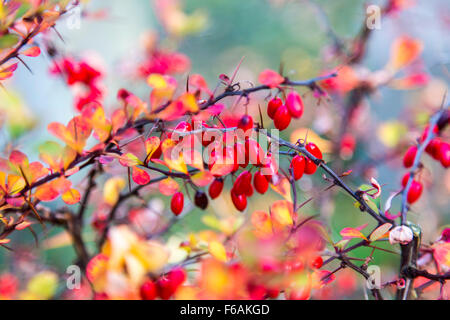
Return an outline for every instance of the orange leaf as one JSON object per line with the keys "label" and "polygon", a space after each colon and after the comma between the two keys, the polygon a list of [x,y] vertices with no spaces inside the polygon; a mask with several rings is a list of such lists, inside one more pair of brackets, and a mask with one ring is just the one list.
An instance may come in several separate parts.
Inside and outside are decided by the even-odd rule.
{"label": "orange leaf", "polygon": [[35,192],[35,196],[40,200],[44,202],[49,202],[54,200],[59,197],[59,195],[66,192],[70,190],[71,182],[63,177],[59,178],[42,185],[37,188]]}
{"label": "orange leaf", "polygon": [[18,63],[15,63],[5,68],[0,71],[0,80],[5,80],[12,77],[14,72],[17,68],[18,67]]}
{"label": "orange leaf", "polygon": [[197,186],[200,187],[205,187],[209,185],[212,181],[214,178],[214,176],[208,171],[204,171],[196,173],[192,176],[191,177],[192,182]]}
{"label": "orange leaf", "polygon": [[104,254],[98,254],[89,261],[86,268],[86,276],[93,285],[96,290],[103,290],[107,280],[106,277],[107,269],[108,265],[109,257]]}
{"label": "orange leaf", "polygon": [[82,113],[84,118],[88,120],[90,124],[94,131],[94,135],[98,140],[102,142],[106,141],[109,138],[112,128],[111,122],[106,119],[103,107],[102,107],[97,104],[90,104],[85,106]]}
{"label": "orange leaf", "polygon": [[181,148],[177,147],[176,142],[170,139],[165,139],[161,146],[164,157],[165,162],[170,169],[181,172],[187,174],[188,172],[186,164],[184,160]]}
{"label": "orange leaf", "polygon": [[294,219],[293,204],[289,201],[282,200],[274,203],[271,207],[270,213],[274,231],[283,231],[288,227],[292,227],[294,223]]}
{"label": "orange leaf", "polygon": [[171,196],[175,194],[179,189],[179,186],[177,182],[173,179],[169,177],[169,178],[166,179],[161,181],[159,184],[159,189],[162,194],[166,196]]}
{"label": "orange leaf", "polygon": [[147,163],[152,157],[152,156],[157,150],[160,146],[161,143],[160,138],[156,137],[150,137],[145,141],[145,145],[147,157]]}
{"label": "orange leaf", "polygon": [[252,214],[251,218],[251,222],[255,229],[254,232],[257,237],[265,238],[273,235],[273,230],[271,218],[269,214],[265,212],[261,211],[257,211]]}
{"label": "orange leaf", "polygon": [[410,64],[417,59],[423,50],[423,45],[421,41],[406,36],[396,39],[391,48],[391,55],[389,65],[395,70],[400,69]]}
{"label": "orange leaf", "polygon": [[20,223],[21,224],[16,225],[15,229],[21,231],[19,230],[23,230],[25,229],[31,225],[31,222],[27,221],[24,221]]}
{"label": "orange leaf", "polygon": [[41,53],[41,51],[39,47],[38,46],[34,46],[34,47],[29,48],[20,53],[21,54],[30,57],[36,57],[40,55]]}
{"label": "orange leaf", "polygon": [[340,234],[343,238],[345,240],[356,238],[359,238],[367,240],[367,239],[358,229],[352,228],[345,228],[341,230]]}
{"label": "orange leaf", "polygon": [[72,119],[67,126],[67,127],[59,123],[53,123],[49,124],[48,128],[49,132],[66,143],[70,147],[75,150],[79,154],[81,154],[92,131],[92,128],[88,120],[81,116],[77,116]]}
{"label": "orange leaf", "polygon": [[269,69],[267,69],[260,73],[259,78],[259,82],[270,87],[271,88],[275,88],[282,84],[285,80],[281,75],[274,71]]}
{"label": "orange leaf", "polygon": [[280,181],[275,185],[271,184],[271,188],[276,192],[283,196],[284,199],[288,201],[292,202],[291,191],[291,185],[288,179],[284,177],[280,179]]}

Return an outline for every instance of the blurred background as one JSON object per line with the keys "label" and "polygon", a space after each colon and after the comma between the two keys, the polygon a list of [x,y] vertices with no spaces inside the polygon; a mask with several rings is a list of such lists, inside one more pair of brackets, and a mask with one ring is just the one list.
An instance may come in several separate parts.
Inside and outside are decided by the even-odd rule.
{"label": "blurred background", "polygon": [[[212,89],[216,86],[220,74],[232,74],[242,57],[245,57],[236,79],[256,83],[259,72],[267,68],[278,70],[282,62],[285,75],[293,79],[307,79],[340,66],[337,62],[326,58],[326,49],[332,42],[325,23],[326,18],[336,36],[345,41],[357,37],[366,18],[365,8],[369,4],[382,5],[385,1],[342,0],[338,1],[266,0],[191,0],[183,2],[183,11],[193,17],[193,32],[183,37],[169,36],[155,13],[155,3],[147,0],[92,0],[87,5],[87,12],[96,13],[81,20],[79,29],[70,28],[64,20],[56,26],[61,38],[54,31],[45,36],[63,52],[76,57],[89,56],[105,74],[102,83],[105,89],[105,107],[115,106],[117,89],[126,88],[144,99],[148,99],[149,90],[144,81],[137,81],[127,74],[129,66],[142,55],[146,31],[158,31],[161,45],[187,55],[191,60],[190,73],[202,74]],[[426,100],[431,105],[439,105],[449,81],[447,70],[450,60],[450,8],[448,0],[413,1],[412,5],[381,21],[381,29],[373,32],[362,64],[371,71],[382,69],[389,59],[391,43],[399,36],[407,35],[423,41],[422,67],[431,78],[431,84],[417,89],[399,91],[392,88],[382,88],[364,102],[370,107],[370,116],[373,121],[395,122],[408,116],[408,108],[421,109],[417,102]],[[54,140],[46,129],[48,124],[55,121],[66,123],[76,114],[73,104],[73,93],[62,80],[49,74],[52,63],[48,55],[26,60],[33,73],[21,66],[12,81],[6,84],[7,90],[17,95],[16,103],[29,110],[34,126],[13,142],[34,160],[38,158],[37,146],[48,140]],[[337,193],[321,197],[304,208],[304,215],[320,213],[327,221],[334,239],[339,239],[339,231],[345,226],[356,227],[368,221],[345,194]],[[427,240],[436,239],[440,226],[450,223],[449,174],[426,192],[437,197],[427,196],[413,210],[411,219],[424,225]],[[401,161],[400,157],[388,162],[375,165],[370,172],[384,187],[383,201],[399,186],[395,184],[405,172],[398,169]],[[53,266],[62,273],[74,258],[73,248],[69,245],[41,250],[30,250],[43,264]],[[184,222],[173,227],[169,236],[206,228],[201,219],[202,214],[218,214],[217,209],[230,208],[223,199],[205,213],[194,210],[186,216]],[[385,152],[388,146],[382,144],[375,125],[374,131],[367,134],[377,141],[369,148],[356,148],[352,161],[366,161]],[[314,182],[308,178],[301,183],[300,201],[304,201],[326,185],[319,178]],[[386,281],[396,272],[398,257],[376,253],[374,263],[387,266]],[[306,107],[313,109],[316,116],[335,112],[333,101],[317,106],[311,100]],[[273,192],[262,201],[252,199],[249,212],[259,209],[267,210],[268,203],[280,197]],[[11,257],[15,254],[0,250],[0,270],[11,268]],[[321,124],[306,118],[291,127],[312,127],[319,135]],[[18,234],[13,239],[15,244],[32,247],[34,238]],[[57,235],[61,230],[51,229],[39,232],[39,239],[43,241]],[[361,173],[349,182],[355,187],[367,180]],[[0,142],[6,146],[10,142],[10,135],[4,133]],[[430,163],[433,176],[439,176],[441,170]],[[186,78],[186,73],[177,76],[181,84]],[[435,204],[432,209],[423,210],[431,203]],[[93,238],[88,229],[86,239]],[[291,131],[283,134],[289,139]],[[360,254],[368,254],[362,248]]]}

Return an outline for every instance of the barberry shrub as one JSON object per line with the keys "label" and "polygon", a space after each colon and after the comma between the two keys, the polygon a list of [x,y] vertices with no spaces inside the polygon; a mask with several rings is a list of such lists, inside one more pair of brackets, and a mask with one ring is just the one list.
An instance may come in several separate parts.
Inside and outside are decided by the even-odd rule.
{"label": "barberry shrub", "polygon": [[[176,48],[176,42],[200,32],[210,24],[203,10],[187,14],[178,0],[155,0],[154,8],[164,33],[146,33],[141,58],[132,60],[122,77],[146,85],[146,96],[133,92],[133,86],[118,90],[110,100],[104,81],[110,76],[92,61],[67,52],[56,45],[58,24],[75,10],[83,10],[82,19],[108,19],[106,12],[90,12],[77,1],[17,0],[0,3],[0,81],[5,92],[19,67],[29,68],[26,61],[46,53],[51,62],[50,75],[61,79],[73,91],[73,118],[66,123],[51,122],[47,130],[55,139],[39,145],[37,159],[25,154],[16,140],[33,126],[26,114],[12,99],[1,99],[13,111],[5,114],[11,142],[5,145],[0,163],[0,247],[10,254],[13,273],[3,269],[0,275],[0,298],[15,299],[256,299],[316,299],[363,298],[366,289],[374,299],[449,298],[446,282],[450,277],[450,230],[444,227],[448,212],[450,144],[448,127],[450,116],[444,89],[423,69],[423,41],[402,34],[393,41],[385,66],[373,72],[364,66],[364,59],[373,31],[364,19],[364,29],[350,41],[344,41],[326,24],[332,45],[326,48],[328,60],[308,79],[288,76],[284,68],[259,70],[255,81],[237,80],[245,59],[229,74],[219,74],[212,85],[201,75],[192,72],[190,59]],[[371,119],[367,100],[385,86],[398,90],[416,89],[423,92],[419,106],[398,119],[381,122]],[[78,287],[58,289],[61,277],[52,265],[42,266],[29,247],[21,245],[29,233],[34,236],[38,251],[72,245],[82,275]],[[389,0],[381,10],[384,19],[393,19],[413,3]],[[376,169],[385,164],[395,166],[402,175],[383,178]],[[443,227],[420,224],[431,214]],[[381,264],[386,258],[399,266],[394,272]],[[52,117],[52,109],[44,116]]]}

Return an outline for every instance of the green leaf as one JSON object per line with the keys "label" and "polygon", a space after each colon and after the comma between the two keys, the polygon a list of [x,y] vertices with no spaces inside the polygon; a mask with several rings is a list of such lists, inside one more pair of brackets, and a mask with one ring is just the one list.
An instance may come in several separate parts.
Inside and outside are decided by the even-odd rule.
{"label": "green leaf", "polygon": [[16,12],[14,20],[17,20],[21,18],[28,12],[31,7],[31,4],[27,3],[23,3],[20,7]]}
{"label": "green leaf", "polygon": [[0,37],[0,49],[5,49],[10,48],[14,46],[19,42],[20,38],[18,35],[12,34],[7,34]]}

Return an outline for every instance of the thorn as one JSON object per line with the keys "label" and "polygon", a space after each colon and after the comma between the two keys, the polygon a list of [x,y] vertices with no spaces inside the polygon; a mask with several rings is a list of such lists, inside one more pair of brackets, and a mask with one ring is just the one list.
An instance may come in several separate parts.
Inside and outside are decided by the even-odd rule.
{"label": "thorn", "polygon": [[245,58],[245,56],[243,56],[237,66],[234,72],[230,81],[230,83],[231,85],[234,81],[240,68],[242,63]]}
{"label": "thorn", "polygon": [[283,75],[284,71],[284,62],[281,61],[280,63],[279,70],[279,74],[282,75]]}
{"label": "thorn", "polygon": [[259,113],[260,117],[261,128],[265,128],[264,127],[263,117],[260,104],[258,104]]}
{"label": "thorn", "polygon": [[65,40],[64,39],[62,36],[55,27],[54,25],[52,28],[63,43],[66,44]]}
{"label": "thorn", "polygon": [[128,179],[128,184],[130,194],[132,192],[131,187],[131,171],[129,166],[127,169]]}
{"label": "thorn", "polygon": [[26,67],[31,74],[34,74],[30,67],[18,56],[16,58]]}

